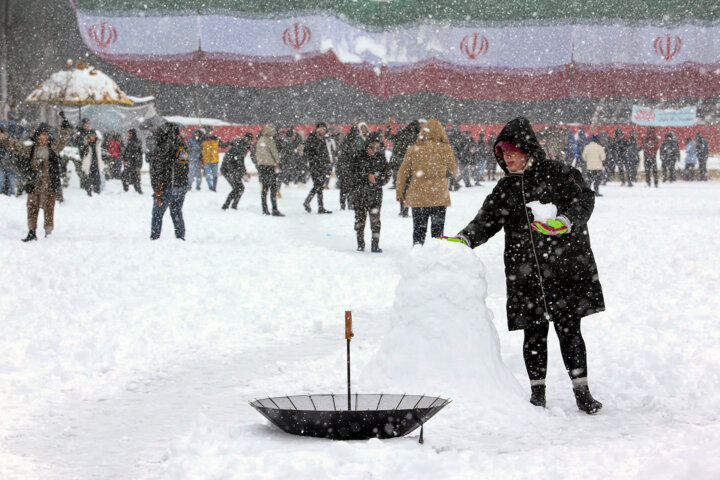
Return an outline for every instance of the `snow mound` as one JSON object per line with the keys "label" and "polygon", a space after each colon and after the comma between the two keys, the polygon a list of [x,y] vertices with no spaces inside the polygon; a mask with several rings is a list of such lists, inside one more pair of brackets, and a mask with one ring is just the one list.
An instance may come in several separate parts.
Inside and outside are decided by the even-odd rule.
{"label": "snow mound", "polygon": [[492,321],[492,312],[486,307],[487,288],[484,265],[471,250],[459,244],[431,239],[425,246],[415,248],[401,269],[401,278],[396,288],[390,332],[385,336],[375,357],[370,360],[361,376],[360,383],[364,390],[371,386],[385,392],[392,388],[409,393],[447,396],[456,399],[460,396],[481,402],[507,401],[508,395],[522,395],[522,389],[502,360],[498,335]]}
{"label": "snow mound", "polygon": [[49,79],[37,86],[25,101],[30,102],[61,104],[80,104],[80,105],[97,103],[120,104],[132,105],[133,103],[111,78],[89,65],[78,61],[73,69],[56,72]]}

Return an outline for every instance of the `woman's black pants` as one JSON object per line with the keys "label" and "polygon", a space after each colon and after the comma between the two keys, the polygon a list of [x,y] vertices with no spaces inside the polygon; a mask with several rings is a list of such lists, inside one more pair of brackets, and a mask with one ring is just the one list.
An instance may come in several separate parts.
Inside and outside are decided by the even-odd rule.
{"label": "woman's black pants", "polygon": [[[587,360],[585,343],[580,330],[581,319],[577,317],[571,317],[554,323],[555,330],[559,340],[562,357],[569,376],[573,380],[587,377]],[[529,327],[524,330],[525,334],[523,348],[523,354],[529,378],[532,384],[542,384],[546,376],[547,368],[547,339],[549,328],[548,322],[543,322]]]}

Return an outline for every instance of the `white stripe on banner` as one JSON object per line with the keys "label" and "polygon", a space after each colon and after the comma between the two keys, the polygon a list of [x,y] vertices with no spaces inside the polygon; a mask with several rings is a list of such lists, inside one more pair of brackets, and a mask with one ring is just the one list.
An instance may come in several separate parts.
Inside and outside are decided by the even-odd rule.
{"label": "white stripe on banner", "polygon": [[646,126],[660,126],[664,127],[687,126],[692,126],[696,124],[696,120],[697,114],[695,106],[687,107],[680,109],[656,109],[638,106],[633,106],[631,121],[635,124]]}
{"label": "white stripe on banner", "polygon": [[624,64],[665,67],[690,62],[707,65],[720,65],[720,26],[706,27],[688,25],[667,29],[646,26],[596,25],[513,26],[485,28],[471,28],[431,25],[413,25],[404,29],[386,32],[367,32],[333,17],[309,16],[286,19],[250,19],[216,15],[161,17],[94,17],[78,11],[78,22],[83,39],[90,48],[101,54],[137,56],[156,55],[172,55],[195,52],[200,44],[207,53],[240,57],[266,57],[262,61],[285,60],[289,57],[315,55],[332,50],[343,62],[398,66],[435,59],[465,67],[527,69],[546,69],[570,63],[572,59],[579,63],[591,65]]}

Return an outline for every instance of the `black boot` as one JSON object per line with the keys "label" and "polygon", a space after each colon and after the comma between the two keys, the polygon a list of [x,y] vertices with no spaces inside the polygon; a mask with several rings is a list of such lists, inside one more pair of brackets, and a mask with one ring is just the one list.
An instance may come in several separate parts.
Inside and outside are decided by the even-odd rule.
{"label": "black boot", "polygon": [[323,207],[321,205],[318,210],[318,214],[330,214],[333,212],[328,210],[327,210]]}
{"label": "black boot", "polygon": [[270,215],[270,213],[268,209],[267,202],[266,198],[263,195],[262,199],[261,204],[262,202],[262,211],[264,215]]}
{"label": "black boot", "polygon": [[285,215],[280,212],[276,207],[272,212],[272,216],[280,217],[284,217]]}
{"label": "black boot", "polygon": [[359,233],[357,235],[357,251],[364,251],[365,249],[365,244],[364,235],[363,235]]}
{"label": "black boot", "polygon": [[576,400],[577,407],[581,410],[588,414],[594,414],[602,409],[602,404],[598,401],[594,399],[590,393],[587,385],[580,385],[573,388],[573,390]]}
{"label": "black boot", "polygon": [[379,239],[373,238],[371,242],[371,252],[376,253],[382,253],[382,250],[379,246]]}
{"label": "black boot", "polygon": [[309,202],[305,201],[303,204],[303,206],[307,213],[311,213],[312,212],[311,208],[309,204]]}
{"label": "black boot", "polygon": [[546,408],[546,396],[545,398],[546,386],[544,385],[532,385],[531,388],[531,392],[530,403],[536,406]]}
{"label": "black boot", "polygon": [[35,230],[29,230],[28,235],[23,239],[21,240],[24,242],[34,241],[38,239],[37,238]]}

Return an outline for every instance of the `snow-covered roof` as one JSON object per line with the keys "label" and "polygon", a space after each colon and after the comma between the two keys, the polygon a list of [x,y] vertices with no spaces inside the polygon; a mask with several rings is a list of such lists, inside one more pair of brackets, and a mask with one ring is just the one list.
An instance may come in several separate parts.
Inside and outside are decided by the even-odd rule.
{"label": "snow-covered roof", "polygon": [[186,126],[189,125],[221,126],[231,125],[232,124],[222,120],[211,118],[200,118],[196,117],[176,116],[164,116],[165,120],[169,122],[175,123]]}
{"label": "snow-covered roof", "polygon": [[111,78],[87,64],[78,61],[73,68],[54,73],[50,78],[38,85],[35,89],[24,101],[34,103],[45,103],[71,105],[106,104],[123,104],[132,105],[133,103]]}

